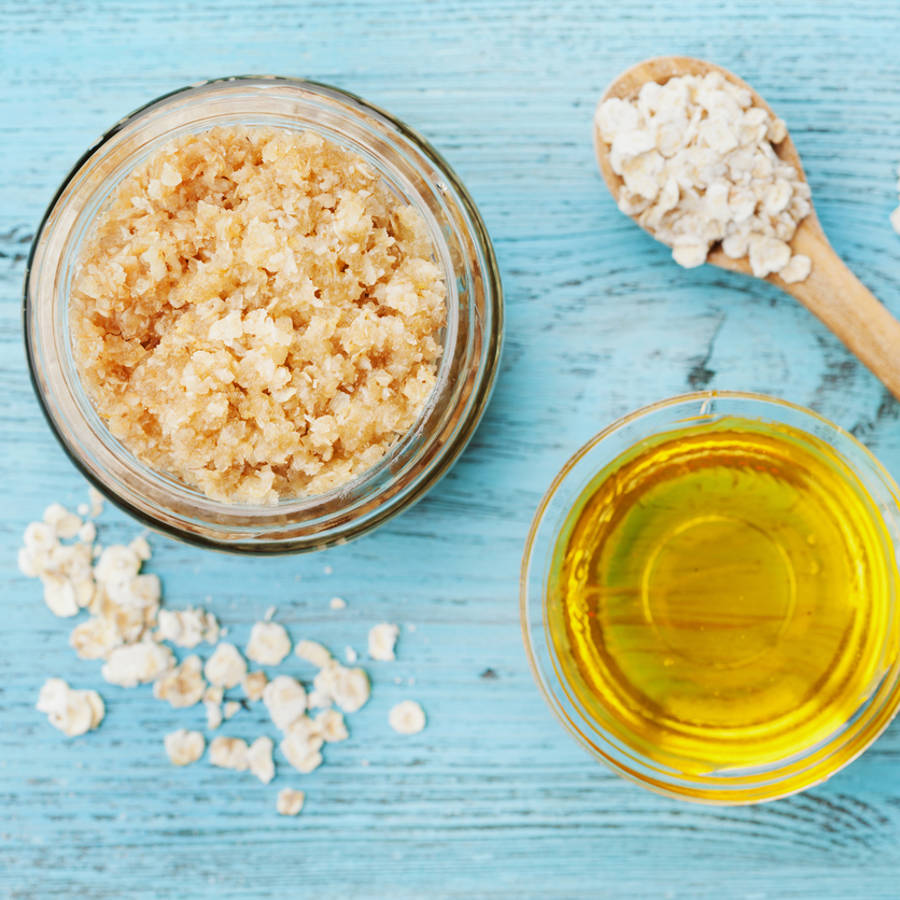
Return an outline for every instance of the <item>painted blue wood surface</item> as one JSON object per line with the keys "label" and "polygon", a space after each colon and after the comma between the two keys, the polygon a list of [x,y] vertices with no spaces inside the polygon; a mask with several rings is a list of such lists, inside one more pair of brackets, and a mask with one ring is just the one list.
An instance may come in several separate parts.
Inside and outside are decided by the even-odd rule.
{"label": "painted blue wood surface", "polygon": [[[811,406],[858,434],[900,476],[900,407],[821,325],[775,288],[713,270],[679,271],[663,249],[618,214],[594,170],[590,137],[592,107],[609,78],[648,55],[677,52],[708,57],[745,77],[785,116],[807,168],[820,218],[839,253],[895,314],[900,312],[900,240],[888,226],[900,153],[900,16],[896,0],[861,2],[545,2],[221,2],[0,0],[0,389],[3,628],[0,649],[0,895],[15,897],[237,896],[447,897],[890,898],[900,897],[900,728],[896,723],[867,754],[824,786],[789,800],[754,808],[710,809],[658,798],[618,779],[586,757],[552,719],[530,680],[517,627],[517,576],[522,543],[539,496],[567,456],[611,419],[641,404],[698,386],[759,390]],[[21,530],[51,501],[81,502],[85,487],[49,434],[30,391],[21,347],[19,300],[25,253],[46,202],[81,151],[117,118],[155,95],[206,77],[248,72],[307,76],[352,90],[391,110],[427,136],[466,180],[493,234],[507,294],[508,330],[502,372],[491,408],[467,455],[425,501],[372,536],[321,555],[270,560],[222,557],[157,537],[151,569],[162,575],[169,604],[209,603],[238,641],[272,603],[293,634],[361,648],[368,625],[383,620],[418,626],[401,637],[399,663],[373,665],[374,700],[352,720],[353,738],[330,753],[328,764],[303,780],[285,775],[268,787],[202,763],[181,771],[168,765],[161,735],[200,723],[199,710],[174,711],[142,691],[105,686],[96,665],[78,661],[67,647],[68,624],[53,618],[13,561]],[[109,713],[99,732],[67,742],[32,707],[47,673],[102,690]],[[386,727],[388,707],[409,694],[423,701],[431,721],[421,736],[400,739]],[[302,781],[309,800],[297,820],[274,815],[277,788]],[[265,726],[260,710],[236,716],[227,732],[252,737]],[[137,527],[110,510],[102,538],[128,537]],[[333,613],[328,598],[346,597],[348,610]],[[396,675],[416,678],[415,688],[394,684]]]}

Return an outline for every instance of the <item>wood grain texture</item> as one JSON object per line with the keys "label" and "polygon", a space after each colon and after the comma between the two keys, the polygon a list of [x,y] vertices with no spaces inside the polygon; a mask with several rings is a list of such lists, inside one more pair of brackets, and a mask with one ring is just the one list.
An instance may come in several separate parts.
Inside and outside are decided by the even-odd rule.
{"label": "wood grain texture", "polygon": [[[15,897],[412,897],[897,898],[900,875],[900,727],[893,725],[867,754],[825,785],[795,798],[754,808],[712,809],[660,799],[611,775],[584,755],[551,718],[531,681],[518,634],[518,560],[531,515],[554,473],[579,445],[618,415],[663,396],[705,386],[763,391],[811,406],[856,433],[900,476],[900,406],[816,319],[773,286],[710,268],[679,272],[664,249],[617,212],[593,164],[590,116],[611,77],[640,58],[679,52],[719,62],[753,84],[787,122],[803,160],[822,225],[839,254],[895,315],[900,311],[900,241],[888,225],[900,155],[900,24],[896,0],[775,4],[743,0],[585,2],[288,2],[124,0],[93,2],[0,1],[0,398],[4,637],[0,668],[0,895]],[[161,574],[171,605],[209,601],[238,641],[271,603],[293,634],[361,648],[368,626],[380,620],[418,626],[402,636],[398,663],[373,665],[374,700],[352,720],[352,740],[331,750],[328,764],[309,777],[284,775],[268,787],[206,764],[179,771],[166,762],[160,741],[167,730],[199,724],[199,710],[172,711],[143,689],[126,691],[103,684],[96,664],[78,662],[67,646],[68,625],[53,618],[13,559],[22,529],[51,499],[79,503],[85,488],[42,422],[25,370],[19,322],[22,270],[33,230],[59,181],[88,144],[122,114],[162,92],[209,76],[269,71],[335,83],[389,109],[426,135],[465,179],[493,235],[507,295],[507,340],[500,379],[485,421],[458,466],[422,503],[369,537],[318,556],[260,560],[227,558],[157,538],[151,569]],[[109,713],[99,732],[67,742],[32,706],[47,673],[103,691]],[[386,727],[389,706],[408,695],[424,703],[430,726],[417,737],[402,739]],[[289,783],[305,787],[308,806],[297,820],[274,815],[275,792]],[[261,710],[237,715],[225,732],[249,736],[263,728]],[[102,539],[128,536],[137,527],[110,511]],[[349,602],[341,614],[327,607],[335,593]],[[415,688],[393,684],[395,675],[416,678]]]}

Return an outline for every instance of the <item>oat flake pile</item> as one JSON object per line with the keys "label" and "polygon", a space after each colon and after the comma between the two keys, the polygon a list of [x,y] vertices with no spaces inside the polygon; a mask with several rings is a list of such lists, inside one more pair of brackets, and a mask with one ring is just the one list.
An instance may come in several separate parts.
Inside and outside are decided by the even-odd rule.
{"label": "oat flake pile", "polygon": [[[276,748],[293,771],[307,776],[324,763],[323,747],[349,739],[346,717],[360,710],[370,700],[369,672],[355,664],[358,654],[348,646],[346,667],[324,645],[306,638],[293,645],[293,655],[314,672],[307,685],[288,673],[271,676],[263,668],[250,669],[247,660],[271,670],[291,656],[292,642],[286,627],[271,620],[275,608],[252,627],[244,654],[235,644],[221,639],[226,634],[213,614],[199,608],[163,609],[160,578],[141,571],[152,550],[142,535],[125,545],[99,546],[93,520],[102,510],[101,498],[92,489],[90,502],[73,514],[58,503],[48,507],[42,520],[28,525],[17,557],[21,573],[41,581],[47,608],[63,619],[89,613],[71,631],[69,643],[81,659],[100,661],[103,680],[124,689],[152,683],[153,696],[179,710],[202,706],[207,731],[215,731],[227,720],[261,702],[280,738]],[[276,777],[275,740],[264,733],[249,743],[242,738],[217,734],[208,742],[201,731],[181,727],[163,736],[162,747],[173,766],[195,764],[206,752],[211,765],[251,774],[266,785]],[[35,707],[66,737],[76,737],[98,728],[107,710],[98,691],[73,688],[62,679],[49,676],[40,691]],[[388,712],[388,725],[401,736],[419,733],[426,725],[425,713],[416,701],[402,700]],[[369,657],[376,663],[393,661],[400,628],[392,623],[378,623],[368,633]],[[304,804],[305,792],[286,787],[277,797],[278,813],[296,816]],[[197,650],[204,645],[215,647],[204,659]],[[192,651],[178,660],[172,647]]]}
{"label": "oat flake pile", "polygon": [[703,264],[711,247],[719,241],[725,254],[734,259],[748,256],[752,272],[759,278],[775,272],[787,283],[805,280],[811,268],[809,257],[792,253],[789,244],[799,223],[812,211],[809,188],[796,168],[778,158],[774,146],[787,137],[786,125],[763,108],[752,105],[752,93],[712,72],[702,77],[690,75],[673,77],[664,84],[645,82],[635,100],[611,98],[600,104],[594,121],[601,139],[610,146],[609,163],[624,182],[618,197],[619,208],[671,247],[674,260],[686,268]]}

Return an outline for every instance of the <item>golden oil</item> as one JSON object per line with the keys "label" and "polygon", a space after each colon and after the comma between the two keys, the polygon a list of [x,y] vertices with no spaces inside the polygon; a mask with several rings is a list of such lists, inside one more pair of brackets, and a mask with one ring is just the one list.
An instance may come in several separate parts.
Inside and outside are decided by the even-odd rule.
{"label": "golden oil", "polygon": [[641,442],[598,474],[576,502],[556,545],[547,597],[546,622],[555,657],[571,698],[621,743],[660,763],[690,775],[771,764],[813,747],[847,722],[877,683],[883,667],[891,600],[897,576],[892,544],[878,509],[848,464],[825,442],[787,426],[741,419],[724,419],[684,427]]}

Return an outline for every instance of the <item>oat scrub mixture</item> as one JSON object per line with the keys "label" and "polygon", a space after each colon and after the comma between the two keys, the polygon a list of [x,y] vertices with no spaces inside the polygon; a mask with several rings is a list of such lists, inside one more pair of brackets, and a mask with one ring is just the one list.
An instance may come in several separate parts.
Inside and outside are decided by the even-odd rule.
{"label": "oat scrub mixture", "polygon": [[101,213],[78,260],[72,291],[71,322],[75,359],[89,396],[114,436],[143,461],[220,500],[271,503],[279,498],[318,493],[339,486],[371,467],[416,420],[434,386],[446,313],[446,288],[426,226],[419,212],[397,200],[366,161],[314,134],[262,127],[223,127],[177,139],[161,149],[122,181],[110,206]]}

